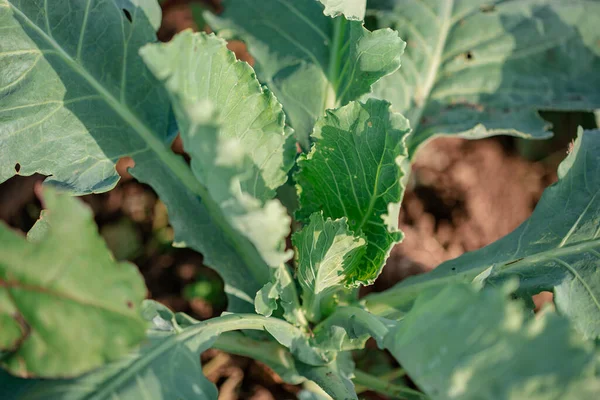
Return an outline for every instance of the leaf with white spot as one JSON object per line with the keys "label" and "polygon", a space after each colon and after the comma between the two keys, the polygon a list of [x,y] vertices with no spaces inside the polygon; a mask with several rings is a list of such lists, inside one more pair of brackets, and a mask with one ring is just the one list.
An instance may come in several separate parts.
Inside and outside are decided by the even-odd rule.
{"label": "leaf with white spot", "polygon": [[367,0],[318,0],[325,6],[324,13],[326,16],[336,17],[343,14],[348,20],[363,20],[364,18],[367,4]]}
{"label": "leaf with white spot", "polygon": [[344,218],[333,221],[330,219],[324,220],[322,213],[311,214],[309,224],[293,235],[292,241],[298,253],[298,278],[302,291],[303,307],[311,321],[319,321],[321,317],[321,310],[322,302],[326,300],[329,295],[344,287],[344,282],[347,278],[347,271],[351,271],[357,267],[366,250],[366,239],[355,235],[350,231]]}
{"label": "leaf with white spot", "polygon": [[361,260],[345,270],[345,283],[351,285],[372,283],[379,274],[392,248],[403,236],[398,227],[398,214],[405,187],[401,181],[403,174],[400,164],[407,156],[404,140],[410,129],[404,116],[391,112],[389,103],[379,100],[370,100],[366,103],[352,102],[344,107],[331,111],[317,122],[312,137],[315,142],[310,153],[301,157],[298,163],[300,169],[296,176],[300,195],[300,208],[296,214],[299,219],[307,222],[311,214],[322,211],[324,218],[347,218],[349,230],[366,239],[366,251]]}

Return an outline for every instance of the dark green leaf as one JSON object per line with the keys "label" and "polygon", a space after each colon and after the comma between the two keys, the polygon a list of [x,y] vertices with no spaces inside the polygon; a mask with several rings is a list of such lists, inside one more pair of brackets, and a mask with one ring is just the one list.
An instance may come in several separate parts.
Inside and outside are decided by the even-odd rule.
{"label": "dark green leaf", "polygon": [[393,245],[402,239],[402,234],[398,228],[398,214],[404,190],[401,180],[403,173],[400,165],[407,155],[403,140],[409,131],[407,119],[391,112],[389,103],[378,100],[370,100],[365,104],[353,102],[342,108],[329,112],[317,122],[312,136],[315,142],[310,154],[302,156],[298,163],[300,170],[296,176],[300,194],[300,209],[296,215],[306,222],[311,214],[322,211],[325,218],[346,218],[350,230],[365,237],[367,241],[366,253],[359,263],[355,263],[345,272],[346,284],[371,283],[378,276]]}

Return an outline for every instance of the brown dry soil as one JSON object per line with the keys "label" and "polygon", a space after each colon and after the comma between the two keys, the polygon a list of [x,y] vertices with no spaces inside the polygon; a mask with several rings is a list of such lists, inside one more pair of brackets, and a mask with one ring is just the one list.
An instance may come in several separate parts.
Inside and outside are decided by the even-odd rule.
{"label": "brown dry soil", "polygon": [[[572,123],[567,122],[562,138],[545,144],[545,157],[539,162],[528,161],[519,155],[520,141],[509,138],[494,138],[477,141],[449,138],[436,139],[425,146],[419,153],[413,169],[400,217],[400,225],[406,236],[404,242],[395,247],[381,276],[370,290],[384,290],[408,276],[427,271],[447,260],[489,244],[512,231],[530,215],[544,188],[556,179],[554,171],[575,131]],[[122,160],[118,168],[124,179],[111,192],[82,198],[93,208],[99,229],[118,259],[129,259],[139,267],[146,281],[150,297],[162,302],[175,311],[182,311],[202,320],[219,315],[225,308],[222,298],[210,301],[183,295],[184,288],[198,280],[218,282],[217,274],[202,265],[202,256],[188,249],[175,249],[169,245],[173,235],[164,206],[149,187],[137,182],[126,172],[127,160]],[[285,384],[268,368],[251,360],[212,350],[202,356],[205,374],[220,387],[220,399],[282,399],[295,398],[298,388]],[[43,176],[36,175],[31,177],[17,176],[0,185],[0,218],[16,229],[26,232],[39,217],[40,205],[34,190],[43,180]],[[166,4],[163,25],[159,33],[161,40],[167,40],[176,32],[186,28],[198,29],[186,1],[168,0]],[[394,365],[384,353],[370,351],[358,356],[357,362],[364,370],[377,374],[379,368],[388,369]],[[230,45],[239,57],[251,62],[241,43]],[[181,142],[175,142],[174,150],[182,153]],[[372,399],[383,398],[372,394],[362,393]]]}

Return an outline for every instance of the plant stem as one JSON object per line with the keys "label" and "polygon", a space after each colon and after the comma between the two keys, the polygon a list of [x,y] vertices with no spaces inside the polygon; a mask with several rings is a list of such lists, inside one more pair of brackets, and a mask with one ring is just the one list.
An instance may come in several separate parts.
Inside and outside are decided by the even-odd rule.
{"label": "plant stem", "polygon": [[[406,373],[402,368],[398,368],[393,370],[392,371],[382,375],[379,379],[384,381],[389,382],[393,381],[406,375]],[[363,386],[357,385],[355,388],[357,394],[370,390],[369,388]]]}
{"label": "plant stem", "polygon": [[227,332],[218,337],[211,347],[228,353],[251,358],[265,364],[279,374],[287,383],[294,384],[300,384],[304,379],[295,372],[294,358],[290,351],[278,343],[271,341],[262,341],[253,339],[238,332]]}
{"label": "plant stem", "polygon": [[228,314],[204,321],[186,328],[180,333],[182,340],[197,334],[209,332],[218,335],[227,332],[241,330],[259,330],[264,331],[270,328],[281,331],[286,331],[293,336],[303,335],[302,331],[287,322],[280,319],[266,317],[255,314]]}
{"label": "plant stem", "polygon": [[406,371],[402,368],[398,368],[394,370],[383,375],[383,379],[390,381],[397,379],[406,375]]}
{"label": "plant stem", "polygon": [[353,380],[356,384],[364,387],[368,389],[391,397],[395,399],[426,399],[427,397],[422,393],[416,390],[400,385],[391,383],[388,381],[359,370],[355,370],[354,373],[355,376]]}
{"label": "plant stem", "polygon": [[[331,361],[329,355],[312,346],[309,342],[308,338],[302,330],[281,319],[266,317],[255,314],[227,314],[219,317],[210,319],[187,327],[177,335],[179,341],[184,341],[191,340],[198,335],[218,337],[226,332],[244,330],[257,330],[269,332],[282,346],[292,349],[294,355],[298,360],[310,365],[324,365]],[[230,350],[234,350],[231,341],[226,343],[227,337],[220,343],[224,346],[229,345]],[[248,350],[246,355],[258,358],[261,357],[258,353],[251,352]],[[243,351],[238,347],[236,351]],[[263,354],[262,359],[267,359]]]}
{"label": "plant stem", "polygon": [[342,46],[345,32],[346,22],[345,17],[338,17],[333,20],[334,27],[333,28],[333,42],[330,49],[328,70],[327,73],[327,81],[328,89],[325,96],[323,110],[334,108],[338,107],[338,98],[337,93],[339,82],[339,74],[341,60],[340,57],[340,49]]}

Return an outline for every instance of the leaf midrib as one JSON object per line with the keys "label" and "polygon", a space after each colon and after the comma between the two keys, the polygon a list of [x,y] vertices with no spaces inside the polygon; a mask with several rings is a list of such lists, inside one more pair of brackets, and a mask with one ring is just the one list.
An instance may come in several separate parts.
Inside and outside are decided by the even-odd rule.
{"label": "leaf midrib", "polygon": [[[152,150],[175,172],[180,172],[176,175],[180,175],[183,173],[178,168],[171,164],[176,160],[168,156],[165,146],[143,122],[139,120],[135,114],[129,109],[128,105],[120,102],[93,77],[88,72],[85,68],[74,60],[55,40],[29,19],[27,15],[11,3],[9,3],[12,10],[18,14],[26,23],[52,46],[67,65],[75,72],[85,79],[99,94],[106,102],[143,140],[147,142]],[[184,181],[195,194],[206,193],[205,189],[197,182],[187,167],[186,168],[189,175]]]}
{"label": "leaf midrib", "polygon": [[88,400],[105,400],[126,382],[133,377],[137,375],[157,358],[179,344],[184,344],[189,340],[193,340],[198,336],[204,334],[211,337],[203,342],[205,343],[217,338],[221,334],[227,332],[241,330],[252,330],[267,331],[267,326],[279,326],[282,328],[291,330],[296,334],[302,334],[299,329],[280,319],[266,317],[254,314],[232,314],[214,318],[210,321],[200,322],[185,328],[179,333],[174,333],[150,351],[141,357],[133,361],[124,372],[116,376],[111,374],[110,384],[104,386],[99,392],[95,392]]}
{"label": "leaf midrib", "polygon": [[239,255],[260,284],[268,281],[268,269],[260,268],[266,264],[252,244],[239,237],[223,216],[219,206],[210,196],[207,190],[195,177],[183,159],[170,151],[164,143],[156,137],[152,131],[129,109],[128,105],[120,102],[93,77],[83,66],[79,64],[50,36],[32,21],[19,9],[8,0],[9,7],[16,13],[36,32],[47,41],[49,45],[56,49],[58,54],[69,67],[87,81],[116,113],[143,139],[162,162],[169,168],[185,187],[197,196],[201,197],[213,220],[223,231],[238,251]]}
{"label": "leaf midrib", "polygon": [[406,116],[409,120],[414,133],[417,131],[420,120],[436,80],[437,75],[442,61],[442,54],[445,47],[452,24],[452,14],[454,7],[454,0],[443,0],[443,8],[440,17],[442,24],[440,28],[441,33],[436,44],[430,64],[421,90],[415,95],[414,100],[416,107],[408,112]]}
{"label": "leaf midrib", "polygon": [[[600,238],[596,239],[594,238],[587,240],[578,242],[568,246],[556,247],[518,259],[518,261],[514,260],[503,261],[501,266],[497,267],[496,271],[500,272],[518,267],[524,264],[532,264],[561,257],[572,255],[589,251],[595,251],[595,247],[600,247]],[[479,270],[480,273],[483,270]]]}
{"label": "leaf midrib", "polygon": [[341,57],[343,53],[342,49],[344,45],[343,41],[345,34],[345,30],[347,22],[343,17],[338,17],[333,20],[333,40],[330,48],[328,69],[326,72],[325,89],[325,95],[323,96],[324,102],[322,109],[323,110],[335,108],[339,105],[339,98],[337,93],[340,75]]}
{"label": "leaf midrib", "polygon": [[[471,280],[490,267],[494,267],[494,274],[501,273],[530,264],[538,263],[547,260],[551,260],[566,256],[587,252],[591,252],[596,255],[599,253],[594,249],[600,246],[600,238],[594,239],[583,241],[564,247],[556,247],[527,256],[520,258],[506,260],[473,268],[463,272],[458,271],[456,275],[450,275],[447,270],[445,276],[437,277],[412,284],[402,285],[398,286],[396,290],[367,296],[366,300],[367,304],[371,301],[375,306],[371,311],[378,315],[383,315],[391,309],[399,306],[417,297],[424,289],[438,286],[445,282],[452,282],[456,280]],[[379,304],[387,303],[385,309],[379,310]]]}
{"label": "leaf midrib", "polygon": [[[201,335],[201,329],[205,326],[199,324],[183,333],[174,333],[147,353],[141,354],[139,358],[135,359],[132,364],[128,365],[124,373],[119,373],[120,370],[115,372],[119,375],[113,375],[107,380],[111,383],[105,385],[99,392],[95,392],[87,399],[92,400],[101,400],[108,399],[110,395],[114,394],[121,386],[135,376],[139,376],[140,371],[142,371],[152,363],[156,359],[179,344],[183,344],[194,335]],[[206,340],[210,341],[211,339]]]}

